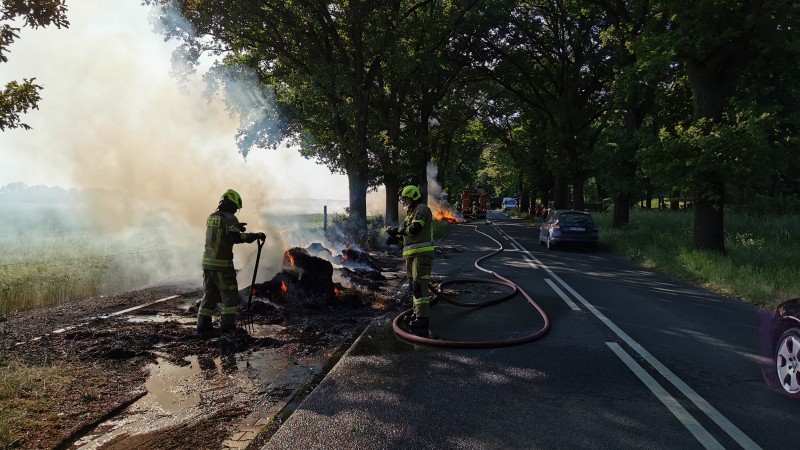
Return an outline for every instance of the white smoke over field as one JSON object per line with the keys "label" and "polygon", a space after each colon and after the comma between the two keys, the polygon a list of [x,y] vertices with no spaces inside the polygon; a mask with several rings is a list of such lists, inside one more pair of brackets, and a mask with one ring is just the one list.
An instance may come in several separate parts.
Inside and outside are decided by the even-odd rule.
{"label": "white smoke over field", "polygon": [[[30,131],[12,130],[0,134],[0,187],[12,181],[61,186],[79,191],[81,206],[68,212],[94,231],[95,240],[114,242],[114,251],[120,252],[119,240],[129,239],[137,249],[143,233],[158,236],[157,245],[177,250],[151,266],[147,258],[135,258],[136,267],[126,269],[153,273],[149,280],[164,281],[166,272],[199,281],[199,263],[202,250],[205,219],[216,207],[221,193],[232,187],[244,198],[244,208],[238,215],[240,220],[248,223],[248,231],[264,231],[269,237],[262,259],[259,281],[272,276],[279,266],[284,250],[303,241],[315,241],[314,232],[306,230],[287,235],[285,225],[271,224],[264,216],[272,210],[286,209],[286,198],[306,198],[336,192],[323,198],[346,197],[346,181],[307,161],[291,149],[252,151],[247,161],[238,153],[234,137],[239,124],[237,117],[231,117],[222,99],[208,100],[203,94],[206,87],[199,75],[188,80],[185,91],[171,75],[173,44],[164,43],[149,21],[150,9],[136,0],[117,1],[83,0],[69,3],[70,29],[23,29],[19,41],[11,47],[10,62],[0,65],[0,81],[34,77],[44,88],[38,110],[25,115],[22,120],[34,128]],[[255,245],[237,245],[236,266],[246,268],[240,274],[240,285],[250,282]],[[5,214],[5,226],[13,225],[14,214]],[[15,208],[9,201],[0,208]]]}

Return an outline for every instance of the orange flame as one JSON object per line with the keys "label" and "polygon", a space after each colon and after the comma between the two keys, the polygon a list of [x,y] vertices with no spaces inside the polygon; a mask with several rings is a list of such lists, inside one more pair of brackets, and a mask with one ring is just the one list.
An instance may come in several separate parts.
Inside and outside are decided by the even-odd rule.
{"label": "orange flame", "polygon": [[454,217],[451,211],[447,210],[438,209],[434,216],[434,220],[445,220],[450,223],[459,223],[458,219]]}
{"label": "orange flame", "polygon": [[293,267],[295,266],[295,262],[293,257],[291,253],[288,251],[286,251],[285,254],[286,258],[289,262],[289,264]]}
{"label": "orange flame", "polygon": [[336,296],[341,295],[345,292],[343,290],[336,288],[334,288],[334,292]]}
{"label": "orange flame", "polygon": [[287,293],[288,289],[288,288],[285,282],[283,280],[281,283],[281,290],[284,295]]}

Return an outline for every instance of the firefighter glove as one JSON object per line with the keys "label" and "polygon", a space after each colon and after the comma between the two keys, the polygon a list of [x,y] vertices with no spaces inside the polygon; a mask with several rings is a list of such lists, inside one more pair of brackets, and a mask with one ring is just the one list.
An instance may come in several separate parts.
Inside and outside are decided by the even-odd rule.
{"label": "firefighter glove", "polygon": [[235,226],[237,226],[241,233],[246,231],[246,227],[247,223],[239,223]]}
{"label": "firefighter glove", "polygon": [[262,241],[266,240],[266,234],[262,232],[258,232],[260,233],[255,233],[257,239]]}
{"label": "firefighter glove", "polygon": [[398,235],[399,233],[399,229],[396,227],[387,227],[385,230],[385,231],[388,235],[393,237]]}

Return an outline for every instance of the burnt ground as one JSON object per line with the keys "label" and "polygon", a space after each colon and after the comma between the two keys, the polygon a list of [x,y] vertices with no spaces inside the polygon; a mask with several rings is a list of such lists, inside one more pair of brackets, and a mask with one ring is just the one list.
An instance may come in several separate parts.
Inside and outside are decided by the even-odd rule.
{"label": "burnt ground", "polygon": [[[256,298],[252,319],[255,325],[279,325],[283,331],[277,335],[254,337],[241,329],[204,338],[197,335],[192,320],[196,315],[196,304],[203,295],[197,286],[163,286],[115,295],[94,297],[50,308],[26,312],[8,319],[4,333],[0,335],[0,366],[53,368],[54,372],[15,401],[14,409],[27,411],[30,419],[10,431],[15,440],[8,448],[44,449],[69,448],[98,424],[116,415],[147,393],[148,366],[160,358],[178,365],[187,365],[186,357],[211,358],[263,349],[279,349],[294,362],[325,349],[347,346],[367,324],[378,318],[391,318],[406,307],[398,299],[402,294],[401,258],[385,255],[373,255],[388,279],[378,281],[366,280],[360,289],[346,289],[340,302],[318,304],[299,301],[269,302]],[[218,449],[233,430],[232,426],[265,401],[265,397],[287,397],[280,388],[262,389],[233,399],[204,399],[198,408],[204,412],[187,421],[137,436],[114,439],[98,448],[197,449]],[[180,296],[129,313],[102,317],[126,309],[173,295]],[[134,316],[156,316],[164,319],[159,322],[130,322]],[[225,376],[216,374],[209,377],[211,382],[225,383]],[[213,319],[218,327],[218,315]]]}

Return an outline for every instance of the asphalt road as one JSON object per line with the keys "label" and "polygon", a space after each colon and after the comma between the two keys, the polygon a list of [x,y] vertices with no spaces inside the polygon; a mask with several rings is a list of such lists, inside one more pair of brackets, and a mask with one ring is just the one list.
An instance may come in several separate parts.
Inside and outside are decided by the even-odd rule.
{"label": "asphalt road", "polygon": [[[410,344],[395,337],[389,324],[372,325],[263,448],[348,448],[581,449],[797,448],[800,437],[800,405],[769,390],[763,382],[758,359],[758,310],[737,301],[629,264],[611,255],[580,250],[548,250],[537,244],[537,229],[498,213],[489,217],[492,223],[476,222],[478,229],[503,244],[506,250],[480,264],[514,281],[534,298],[549,315],[552,330],[541,339],[528,344],[487,350],[449,349]],[[542,320],[520,295],[500,305],[474,310],[438,303],[432,310],[432,331],[442,338],[457,340],[495,340],[525,335],[541,327]],[[471,225],[456,225],[437,245],[452,250],[434,262],[434,281],[457,278],[491,278],[474,266],[475,261],[499,246]],[[481,300],[499,290],[487,285],[460,285],[464,296]]]}

